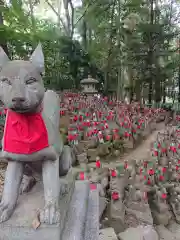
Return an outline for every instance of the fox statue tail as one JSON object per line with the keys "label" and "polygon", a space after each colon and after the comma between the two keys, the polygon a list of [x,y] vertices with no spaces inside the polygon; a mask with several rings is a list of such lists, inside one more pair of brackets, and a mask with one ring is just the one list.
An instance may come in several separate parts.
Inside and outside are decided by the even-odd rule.
{"label": "fox statue tail", "polygon": [[60,119],[60,113],[59,115],[60,107],[60,101],[59,97],[54,91],[48,90],[45,93],[44,98],[44,102],[43,111],[48,118],[52,121],[53,125],[59,129]]}

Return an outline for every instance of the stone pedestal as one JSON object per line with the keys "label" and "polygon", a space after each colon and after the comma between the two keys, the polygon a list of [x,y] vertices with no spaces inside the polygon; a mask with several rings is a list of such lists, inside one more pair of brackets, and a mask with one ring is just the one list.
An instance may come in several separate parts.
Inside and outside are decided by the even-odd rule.
{"label": "stone pedestal", "polygon": [[36,216],[36,211],[44,206],[43,192],[42,183],[37,183],[37,184],[30,193],[20,197],[19,202],[15,211],[11,219],[4,223],[5,224],[0,224],[0,240],[50,240],[48,239],[57,240],[99,240],[99,193],[97,187],[91,189],[90,186],[89,181],[75,181],[75,175],[71,173],[71,175],[62,179],[63,185],[62,192],[65,192],[60,199],[60,205],[61,223],[54,225],[48,225],[42,224],[38,229],[34,230],[32,227],[32,223]]}
{"label": "stone pedestal", "polygon": [[[60,203],[61,221],[59,224],[53,225],[49,225],[43,224],[36,230],[33,229],[32,224],[33,221],[36,217],[37,210],[43,209],[44,205],[44,195],[42,182],[37,183],[34,188],[30,192],[19,197],[18,203],[14,213],[10,219],[6,222],[0,224],[0,240],[32,240],[36,239],[47,240],[51,239],[55,240],[59,240],[61,232],[64,227],[64,223],[68,210],[72,195],[73,195],[75,183],[75,176],[71,173],[66,176],[66,177],[61,179],[62,185],[62,190],[65,194],[60,199]],[[65,193],[66,190],[69,193]]]}

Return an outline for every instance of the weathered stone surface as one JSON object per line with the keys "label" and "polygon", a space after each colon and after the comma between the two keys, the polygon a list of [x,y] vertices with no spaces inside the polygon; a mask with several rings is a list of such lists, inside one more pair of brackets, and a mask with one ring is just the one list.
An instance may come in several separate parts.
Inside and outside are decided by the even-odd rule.
{"label": "weathered stone surface", "polygon": [[[86,221],[85,228],[85,233],[84,240],[99,240],[99,193],[98,189],[92,189],[90,192],[88,200],[88,205]],[[92,185],[95,186],[97,185]]]}
{"label": "weathered stone surface", "polygon": [[180,240],[180,225],[174,221],[170,221],[172,222],[168,225],[168,230],[174,235],[175,239]]}
{"label": "weathered stone surface", "polygon": [[61,234],[59,239],[64,240],[79,240],[83,239],[85,220],[86,222],[87,209],[88,205],[89,191],[90,190],[89,183],[88,181],[76,181],[74,192],[71,200],[67,216],[66,221],[63,232]]}
{"label": "weathered stone surface", "polygon": [[124,141],[124,148],[129,149],[133,149],[134,148],[134,144],[132,139],[125,138]]}
{"label": "weathered stone surface", "polygon": [[86,150],[88,145],[89,141],[80,141],[77,146],[77,150],[78,154],[80,154]]}
{"label": "weathered stone surface", "polygon": [[160,240],[178,240],[180,239],[180,235],[179,238],[176,238],[176,235],[170,231],[162,225],[158,225],[160,226],[156,226],[156,230],[160,238]]}
{"label": "weathered stone surface", "polygon": [[179,225],[180,223],[180,215],[177,214],[177,211],[174,204],[172,203],[171,202],[171,206],[176,219],[176,221]]}
{"label": "weathered stone surface", "polygon": [[99,235],[99,240],[118,240],[118,239],[115,233],[113,228],[107,228],[100,230]]}
{"label": "weathered stone surface", "polygon": [[137,139],[135,141],[133,147],[134,145],[134,148],[138,147],[141,143],[143,139],[142,133],[138,133],[140,134],[137,134]]}
{"label": "weathered stone surface", "polygon": [[87,154],[89,162],[95,162],[96,160],[96,158],[98,154],[97,153],[97,149],[88,149]]}
{"label": "weathered stone surface", "polygon": [[157,125],[155,121],[152,120],[149,125],[150,127],[151,132],[156,130],[156,125]]}
{"label": "weathered stone surface", "polygon": [[142,137],[145,138],[149,136],[150,132],[150,128],[151,127],[147,126],[142,133]]}
{"label": "weathered stone surface", "polygon": [[114,229],[116,233],[118,233],[124,231],[125,227],[124,223],[125,213],[125,208],[124,204],[121,199],[117,201],[115,201],[111,200],[109,208],[109,214],[110,224]]}
{"label": "weathered stone surface", "polygon": [[59,164],[59,168],[60,176],[62,175],[60,174],[64,175],[63,169],[70,169],[71,166],[75,164],[76,160],[75,156],[73,156],[72,151],[72,149],[67,145],[64,146],[64,151],[62,153]]}
{"label": "weathered stone surface", "polygon": [[87,153],[85,152],[82,153],[77,155],[77,159],[79,163],[80,167],[82,170],[83,171],[87,171],[87,162],[88,164]]}
{"label": "weathered stone surface", "polygon": [[105,210],[107,205],[107,201],[105,197],[99,197],[99,218],[100,220]]}
{"label": "weathered stone surface", "polygon": [[151,226],[139,226],[136,228],[129,228],[124,232],[123,232],[118,235],[119,239],[120,240],[157,240],[159,239],[157,234],[153,227]]}
{"label": "weathered stone surface", "polygon": [[19,197],[19,203],[16,208],[14,213],[10,219],[2,224],[0,224],[0,239],[5,240],[32,240],[36,239],[47,240],[51,239],[55,240],[59,240],[60,233],[64,226],[64,222],[69,207],[69,203],[74,190],[75,175],[68,175],[60,180],[62,183],[62,187],[61,191],[62,195],[60,201],[60,205],[61,223],[54,225],[49,225],[43,224],[35,231],[32,227],[32,221],[36,218],[37,214],[37,210],[44,208],[44,202],[43,187],[41,182],[37,183],[34,188],[30,192]]}
{"label": "weathered stone surface", "polygon": [[161,213],[158,212],[154,210],[153,209],[152,213],[155,224],[159,225],[163,224],[162,225],[166,226],[168,225],[171,218],[171,216],[169,212]]}
{"label": "weathered stone surface", "polygon": [[127,214],[134,215],[136,219],[137,219],[139,224],[144,224],[153,225],[153,220],[150,209],[148,204],[147,203],[147,207],[144,208],[144,211],[140,211],[137,209],[126,208],[126,210]]}

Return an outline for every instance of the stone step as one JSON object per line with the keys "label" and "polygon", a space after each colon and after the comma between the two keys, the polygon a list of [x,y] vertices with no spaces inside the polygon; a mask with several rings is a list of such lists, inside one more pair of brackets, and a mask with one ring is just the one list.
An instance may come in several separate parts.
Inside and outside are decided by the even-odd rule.
{"label": "stone step", "polygon": [[85,224],[87,216],[88,204],[90,188],[89,183],[88,181],[76,181],[75,186],[74,192],[70,203],[69,208],[65,222],[64,229],[60,237],[60,240],[84,240]]}

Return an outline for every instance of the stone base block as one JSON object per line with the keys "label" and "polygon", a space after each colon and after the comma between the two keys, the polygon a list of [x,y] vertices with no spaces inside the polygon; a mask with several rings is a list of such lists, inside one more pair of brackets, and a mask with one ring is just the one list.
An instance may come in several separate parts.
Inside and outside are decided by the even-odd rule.
{"label": "stone base block", "polygon": [[143,224],[153,225],[153,219],[151,213],[151,211],[148,204],[144,207],[143,211],[141,211],[138,209],[126,208],[126,213],[130,215],[133,215],[138,221],[138,223]]}
{"label": "stone base block", "polygon": [[169,212],[162,213],[158,213],[158,212],[154,210],[153,209],[152,214],[154,221],[154,223],[158,225],[162,225],[166,226],[168,225],[171,218],[171,216]]}
{"label": "stone base block", "polygon": [[129,228],[124,232],[123,232],[118,235],[119,239],[120,240],[157,240],[159,239],[158,235],[152,226],[141,226],[141,225],[136,228]]}
{"label": "stone base block", "polygon": [[87,154],[89,162],[95,162],[96,160],[97,155],[98,157],[97,149],[88,149]]}
{"label": "stone base block", "polygon": [[125,219],[125,207],[121,200],[115,201],[115,203],[112,199],[109,205],[109,218],[111,226],[112,227],[113,227],[116,233],[122,232],[125,228],[125,223],[124,225]]}
{"label": "stone base block", "polygon": [[60,199],[60,204],[61,222],[55,225],[51,225],[41,224],[39,228],[36,230],[33,229],[32,224],[33,221],[36,217],[38,210],[43,209],[44,205],[44,195],[42,182],[38,182],[32,190],[28,193],[20,196],[18,202],[17,206],[11,218],[6,222],[0,224],[0,240],[33,240],[37,239],[46,240],[52,239],[55,240],[59,240],[61,231],[64,227],[64,222],[68,211],[69,205],[74,189],[75,181],[75,177],[71,172],[65,177],[59,180],[62,182],[62,187],[61,191],[63,195]]}
{"label": "stone base block", "polygon": [[115,233],[113,228],[107,228],[100,230],[99,236],[99,240],[117,240],[118,239]]}
{"label": "stone base block", "polygon": [[88,146],[89,141],[80,141],[77,146],[78,155],[79,154],[80,154],[86,150]]}

